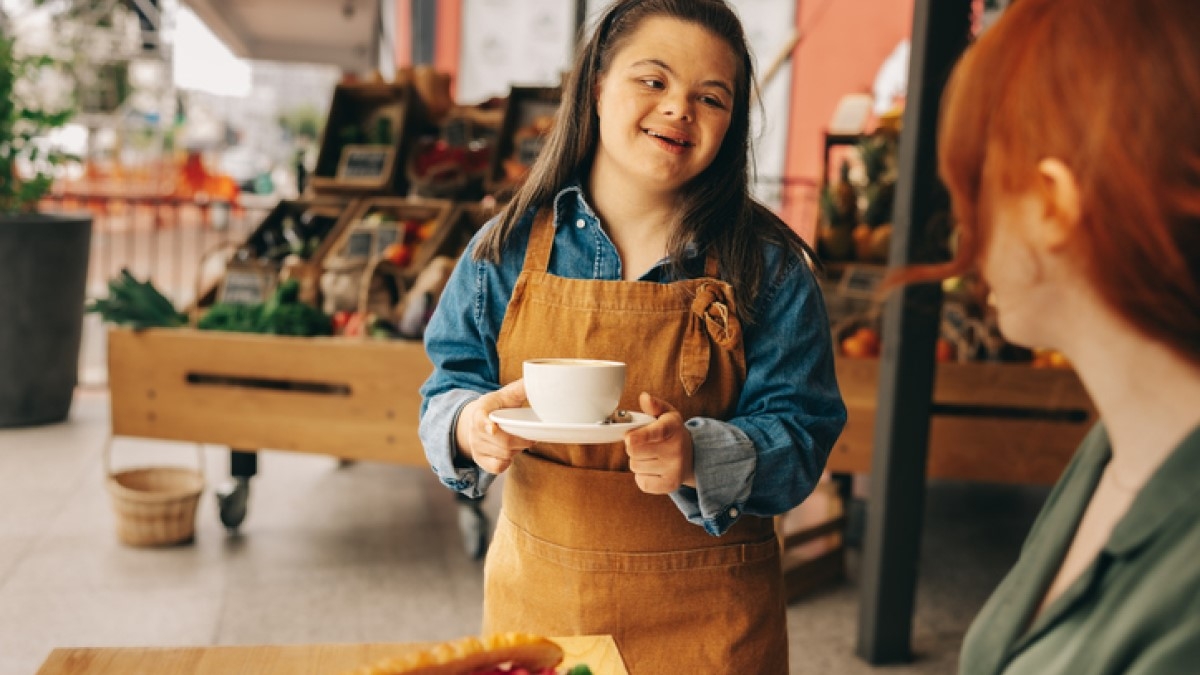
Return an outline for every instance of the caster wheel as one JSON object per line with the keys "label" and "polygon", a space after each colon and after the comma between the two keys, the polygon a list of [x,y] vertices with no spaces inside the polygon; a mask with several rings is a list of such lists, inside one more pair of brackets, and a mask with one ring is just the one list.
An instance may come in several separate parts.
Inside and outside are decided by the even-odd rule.
{"label": "caster wheel", "polygon": [[226,483],[216,490],[220,520],[231,533],[235,533],[247,514],[249,487],[249,478],[237,477],[230,482]]}

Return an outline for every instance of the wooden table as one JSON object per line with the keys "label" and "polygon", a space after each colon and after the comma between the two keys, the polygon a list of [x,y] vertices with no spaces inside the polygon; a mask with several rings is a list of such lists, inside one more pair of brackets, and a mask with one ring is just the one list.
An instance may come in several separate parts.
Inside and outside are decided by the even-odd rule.
{"label": "wooden table", "polygon": [[[230,646],[156,648],[60,648],[53,650],[36,675],[336,675],[375,661],[428,647],[429,643]],[[586,663],[595,675],[628,675],[614,641],[609,635],[553,638],[566,652],[562,668]]]}

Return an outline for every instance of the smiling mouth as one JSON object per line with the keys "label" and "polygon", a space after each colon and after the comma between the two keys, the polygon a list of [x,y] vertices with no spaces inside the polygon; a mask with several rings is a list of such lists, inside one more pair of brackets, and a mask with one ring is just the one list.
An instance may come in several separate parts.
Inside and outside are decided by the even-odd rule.
{"label": "smiling mouth", "polygon": [[651,137],[681,148],[693,147],[695,144],[685,138],[676,137],[660,134],[647,129],[643,130],[645,134]]}

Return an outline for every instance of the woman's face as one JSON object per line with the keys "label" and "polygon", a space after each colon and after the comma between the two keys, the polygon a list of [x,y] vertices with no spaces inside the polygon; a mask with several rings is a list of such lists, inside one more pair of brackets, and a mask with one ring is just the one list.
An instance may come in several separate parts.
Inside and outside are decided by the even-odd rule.
{"label": "woman's face", "polygon": [[596,152],[596,163],[635,180],[646,187],[661,191],[675,191],[707,168],[719,150],[731,120],[738,61],[726,41],[697,24],[666,17],[652,17],[643,21],[618,51],[598,87],[599,140]]}

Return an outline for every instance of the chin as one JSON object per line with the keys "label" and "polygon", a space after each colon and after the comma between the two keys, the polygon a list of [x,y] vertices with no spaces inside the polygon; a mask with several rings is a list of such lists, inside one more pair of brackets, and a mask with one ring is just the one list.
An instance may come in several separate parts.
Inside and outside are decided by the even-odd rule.
{"label": "chin", "polygon": [[1039,333],[1036,317],[1028,316],[1013,317],[1000,311],[997,322],[1000,333],[1006,341],[1018,346],[1032,349],[1038,347],[1050,347]]}

